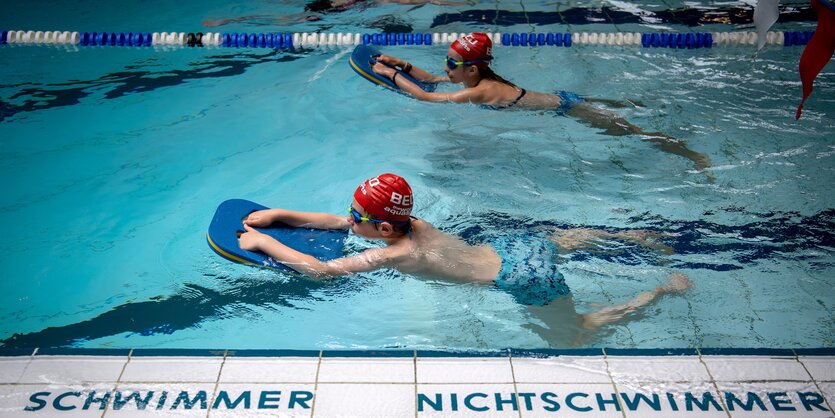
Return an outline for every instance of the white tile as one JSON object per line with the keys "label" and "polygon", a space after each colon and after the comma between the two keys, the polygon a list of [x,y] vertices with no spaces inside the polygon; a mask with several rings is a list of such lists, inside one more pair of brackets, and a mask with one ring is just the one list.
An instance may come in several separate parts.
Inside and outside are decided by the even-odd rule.
{"label": "white tile", "polygon": [[832,410],[835,408],[835,382],[828,382],[824,383],[819,383],[818,385],[821,389],[825,398],[827,403],[825,406]]}
{"label": "white tile", "polygon": [[26,366],[30,361],[31,357],[4,357],[0,359],[0,383],[16,383],[23,373]]}
{"label": "white tile", "polygon": [[101,417],[103,412],[101,402],[90,402],[85,409],[85,404],[91,394],[94,399],[100,398],[100,396],[113,390],[113,385],[98,384],[37,385],[6,385],[0,386],[0,417],[72,417]]}
{"label": "white tile", "polygon": [[[623,414],[620,410],[620,406],[614,399],[614,388],[611,383],[605,384],[593,383],[591,384],[517,384],[521,414],[522,418],[549,417],[623,418]],[[598,393],[604,401],[601,405],[598,401]]]}
{"label": "white tile", "polygon": [[765,380],[782,381],[793,380],[808,381],[810,377],[801,364],[795,358],[775,358],[763,356],[701,356],[716,381],[750,381]]}
{"label": "white tile", "polygon": [[[717,385],[730,413],[733,418],[754,417],[792,417],[796,416],[811,417],[832,417],[833,415],[814,383],[788,382],[768,382],[764,383],[734,382],[718,382]],[[739,402],[729,400],[735,397]],[[826,408],[825,412],[819,408]],[[807,401],[802,401],[801,396]]]}
{"label": "white tile", "polygon": [[290,357],[268,358],[243,358],[227,357],[222,369],[220,382],[226,383],[237,382],[270,383],[292,382],[299,383],[315,383],[317,367],[319,362],[319,358],[296,358]]}
{"label": "white tile", "polygon": [[220,384],[213,400],[209,416],[213,418],[220,417],[291,417],[295,418],[310,417],[313,411],[315,385],[311,384],[297,384]]}
{"label": "white tile", "polygon": [[500,418],[505,417],[519,417],[519,409],[525,404],[516,397],[513,384],[419,384],[417,388],[418,392],[417,401],[418,417],[422,418],[441,417],[453,417],[457,418],[480,417]]}
{"label": "white tile", "polygon": [[367,418],[379,417],[384,418],[415,417],[415,384],[321,384],[317,387],[314,411],[314,417]]}
{"label": "white tile", "polygon": [[213,400],[214,383],[152,383],[150,384],[120,384],[111,396],[109,408],[104,417],[117,417],[121,418],[158,416],[191,417],[205,417]]}
{"label": "white tile", "polygon": [[415,364],[413,358],[380,358],[376,359],[338,358],[323,358],[319,370],[319,383],[337,382],[370,383],[415,383]]}
{"label": "white tile", "polygon": [[486,359],[474,358],[419,358],[417,360],[417,383],[513,383],[513,377],[509,358],[490,358]]}
{"label": "white tile", "polygon": [[835,357],[813,356],[799,357],[799,359],[805,366],[807,370],[816,381],[835,381]]}
{"label": "white tile", "polygon": [[625,381],[632,382],[651,382],[655,381],[674,382],[710,382],[710,376],[706,369],[697,356],[652,357],[624,356],[608,357],[609,371],[616,383]]}
{"label": "white tile", "polygon": [[66,384],[84,382],[113,382],[117,381],[127,360],[127,356],[106,357],[84,356],[37,356],[30,362],[18,383],[45,383]]}
{"label": "white tile", "polygon": [[120,382],[216,382],[218,377],[223,359],[222,357],[133,357],[128,363]]}
{"label": "white tile", "polygon": [[712,383],[708,382],[649,382],[645,381],[638,383],[616,382],[620,404],[628,418],[656,417],[661,418],[675,416],[727,418],[721,395],[717,393]]}
{"label": "white tile", "polygon": [[606,369],[606,363],[603,357],[579,356],[557,356],[546,358],[512,358],[515,381],[525,383],[610,383],[610,379]]}

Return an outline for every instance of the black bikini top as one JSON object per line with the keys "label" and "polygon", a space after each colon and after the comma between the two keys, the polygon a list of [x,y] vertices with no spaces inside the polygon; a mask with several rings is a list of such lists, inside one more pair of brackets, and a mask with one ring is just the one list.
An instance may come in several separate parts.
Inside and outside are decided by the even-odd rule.
{"label": "black bikini top", "polygon": [[514,106],[525,96],[526,92],[525,88],[520,88],[520,93],[515,100],[511,103],[507,105],[502,106],[486,105],[481,105],[482,108],[493,110],[501,110],[508,109]]}

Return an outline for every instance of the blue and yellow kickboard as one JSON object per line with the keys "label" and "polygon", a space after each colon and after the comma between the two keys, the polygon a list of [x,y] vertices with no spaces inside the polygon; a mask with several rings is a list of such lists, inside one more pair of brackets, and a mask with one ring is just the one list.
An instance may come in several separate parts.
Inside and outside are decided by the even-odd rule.
{"label": "blue and yellow kickboard", "polygon": [[[231,199],[220,204],[210,224],[207,236],[208,245],[219,255],[233,262],[249,265],[289,271],[295,271],[289,267],[262,253],[244,250],[239,247],[238,238],[239,234],[244,232],[242,220],[252,212],[269,208],[250,201],[239,199]],[[279,223],[266,228],[254,228],[259,231],[273,237],[282,243],[298,251],[311,255],[320,260],[325,261],[342,257],[344,241],[348,231],[298,228]]]}
{"label": "blue and yellow kickboard", "polygon": [[[376,49],[367,45],[358,45],[354,50],[349,60],[352,68],[357,74],[374,83],[398,92],[402,90],[388,78],[374,72],[372,69],[373,64],[377,62],[375,58],[382,54]],[[425,91],[430,92],[434,91],[435,87],[435,83],[424,83],[417,80],[402,71],[395,69],[399,74],[398,77],[403,77],[413,82]]]}

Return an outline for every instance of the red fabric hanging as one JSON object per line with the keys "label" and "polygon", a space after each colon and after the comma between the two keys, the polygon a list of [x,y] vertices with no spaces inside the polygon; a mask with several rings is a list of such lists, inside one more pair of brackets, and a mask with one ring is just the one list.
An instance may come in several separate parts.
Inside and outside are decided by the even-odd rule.
{"label": "red fabric hanging", "polygon": [[816,10],[818,18],[818,23],[814,34],[804,50],[799,62],[799,70],[802,83],[803,97],[796,113],[796,119],[800,119],[803,105],[812,92],[814,80],[831,58],[835,50],[835,3],[828,0],[811,0],[812,8]]}

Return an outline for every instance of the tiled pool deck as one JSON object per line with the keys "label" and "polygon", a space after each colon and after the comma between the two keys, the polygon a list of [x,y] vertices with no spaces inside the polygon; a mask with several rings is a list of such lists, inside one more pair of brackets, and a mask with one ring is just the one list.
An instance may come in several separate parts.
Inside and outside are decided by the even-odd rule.
{"label": "tiled pool deck", "polygon": [[59,416],[63,417],[158,416],[224,417],[229,416],[336,417],[637,417],[775,417],[786,416],[835,417],[835,349],[723,349],[627,350],[605,349],[573,350],[505,350],[493,352],[379,351],[187,350],[136,350],[78,349],[0,350],[0,416]]}

